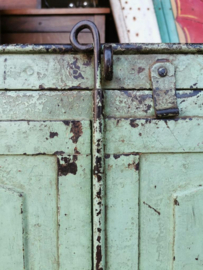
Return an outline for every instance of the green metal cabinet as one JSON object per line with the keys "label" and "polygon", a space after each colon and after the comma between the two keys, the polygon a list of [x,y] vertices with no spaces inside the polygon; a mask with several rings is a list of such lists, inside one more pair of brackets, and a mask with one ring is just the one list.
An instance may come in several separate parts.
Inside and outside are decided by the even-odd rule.
{"label": "green metal cabinet", "polygon": [[[137,270],[199,270],[203,268],[203,95],[203,45],[160,45],[112,44],[114,59],[114,73],[112,81],[106,81],[103,74],[104,64],[102,60],[101,75],[101,85],[104,95],[104,129],[103,133],[104,161],[103,196],[97,195],[105,212],[104,222],[95,230],[96,215],[92,208],[96,199],[94,191],[95,184],[92,178],[92,112],[93,106],[92,95],[94,84],[94,57],[92,53],[79,53],[70,46],[41,46],[13,45],[0,47],[0,223],[0,270],[7,270]],[[152,67],[155,63],[170,64],[174,67],[175,73],[166,75],[162,88],[166,87],[168,78],[170,83],[168,87],[174,91],[179,115],[168,117],[157,117],[155,97],[157,89],[154,85],[158,79],[153,79]],[[167,105],[167,93],[161,102]],[[103,240],[97,235],[97,231],[103,234]],[[171,82],[171,78],[175,80],[173,86]]]}

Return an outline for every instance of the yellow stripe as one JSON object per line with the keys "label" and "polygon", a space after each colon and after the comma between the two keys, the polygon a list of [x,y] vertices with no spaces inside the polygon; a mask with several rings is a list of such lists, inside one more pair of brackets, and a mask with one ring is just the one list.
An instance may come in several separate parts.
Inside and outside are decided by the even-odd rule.
{"label": "yellow stripe", "polygon": [[190,35],[186,27],[184,27],[184,30],[186,33],[188,43],[191,43]]}

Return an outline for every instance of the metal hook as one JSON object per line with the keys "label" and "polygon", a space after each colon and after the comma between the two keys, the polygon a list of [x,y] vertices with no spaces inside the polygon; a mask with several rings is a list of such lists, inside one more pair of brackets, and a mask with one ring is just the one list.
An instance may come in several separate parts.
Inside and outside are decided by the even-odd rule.
{"label": "metal hook", "polygon": [[[100,44],[100,39],[99,32],[96,26],[93,22],[89,21],[81,21],[73,27],[71,32],[70,39],[72,45],[76,50],[81,51],[89,51],[94,49],[94,79],[93,102],[93,121],[92,128],[93,132],[92,145],[92,151],[93,185],[93,265],[94,263],[93,269],[98,270],[105,269],[105,195],[104,172],[104,156],[103,133],[104,124],[103,115],[103,92],[101,86],[101,67]],[[86,28],[90,30],[93,36],[94,46],[91,44],[83,45],[78,42],[78,35],[82,30]]]}

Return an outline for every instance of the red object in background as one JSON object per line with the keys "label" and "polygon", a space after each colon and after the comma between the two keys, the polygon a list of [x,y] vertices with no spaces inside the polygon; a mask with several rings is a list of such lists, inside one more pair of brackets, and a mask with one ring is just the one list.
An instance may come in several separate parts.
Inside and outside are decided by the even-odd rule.
{"label": "red object in background", "polygon": [[203,43],[203,0],[175,0],[177,12],[176,22],[178,23],[184,33],[186,42],[189,43]]}

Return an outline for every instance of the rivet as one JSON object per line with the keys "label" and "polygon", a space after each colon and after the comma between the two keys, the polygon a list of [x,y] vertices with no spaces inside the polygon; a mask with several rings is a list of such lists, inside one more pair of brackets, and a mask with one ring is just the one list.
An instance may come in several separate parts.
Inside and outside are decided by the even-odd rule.
{"label": "rivet", "polygon": [[167,69],[165,67],[161,67],[158,69],[158,73],[160,77],[165,77],[167,74]]}

